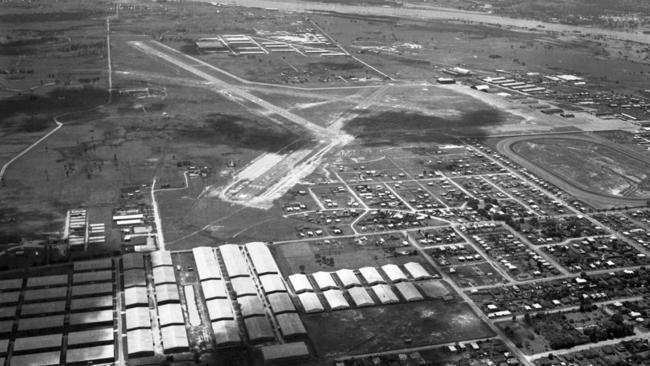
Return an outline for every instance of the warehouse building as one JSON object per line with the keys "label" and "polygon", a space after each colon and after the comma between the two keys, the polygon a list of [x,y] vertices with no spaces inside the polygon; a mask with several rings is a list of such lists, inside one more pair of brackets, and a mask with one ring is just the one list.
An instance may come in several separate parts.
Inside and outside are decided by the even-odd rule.
{"label": "warehouse building", "polygon": [[241,343],[240,332],[238,324],[236,320],[229,319],[231,320],[220,320],[212,322],[212,327],[216,342],[217,346],[222,347],[237,345]]}
{"label": "warehouse building", "polygon": [[27,337],[16,338],[14,342],[13,350],[14,354],[26,353],[28,351],[35,351],[54,350],[58,350],[62,348],[62,341],[63,337],[60,333],[58,334],[42,335]]}
{"label": "warehouse building", "polygon": [[267,296],[267,298],[273,313],[278,314],[288,312],[295,312],[296,310],[295,306],[289,295],[285,292],[286,293],[274,293]]}
{"label": "warehouse building", "polygon": [[158,250],[150,253],[151,263],[152,261],[152,267],[155,268],[166,266],[173,266],[171,254],[169,251],[162,250]]}
{"label": "warehouse building", "polygon": [[61,313],[65,311],[66,305],[66,301],[62,300],[55,301],[36,303],[24,304],[21,308],[20,316],[33,316],[44,315],[48,314]]}
{"label": "warehouse building", "polygon": [[185,322],[180,304],[166,304],[157,306],[160,326],[164,327],[172,325],[183,325],[184,327]]}
{"label": "warehouse building", "polygon": [[399,300],[391,288],[391,287],[385,284],[378,284],[371,287],[371,288],[379,300],[383,304],[390,304],[399,302]]}
{"label": "warehouse building", "polygon": [[37,353],[33,353],[22,355],[12,355],[10,364],[13,366],[56,366],[60,365],[60,360],[61,354],[60,350],[56,350],[58,351],[53,351]]}
{"label": "warehouse building", "polygon": [[128,308],[136,306],[148,306],[149,302],[148,293],[146,287],[132,287],[124,290],[125,307]]}
{"label": "warehouse building", "polygon": [[128,330],[127,334],[127,349],[129,358],[132,358],[146,356],[150,356],[154,354],[153,334],[150,328],[145,329]]}
{"label": "warehouse building", "polygon": [[98,295],[111,294],[113,293],[113,282],[104,282],[106,283],[101,283],[81,285],[75,285],[71,287],[72,297],[81,297]]}
{"label": "warehouse building", "polygon": [[318,288],[323,291],[330,289],[337,289],[338,287],[331,275],[331,274],[327,272],[319,271],[320,272],[313,273],[312,276]]}
{"label": "warehouse building", "polygon": [[232,277],[230,281],[235,294],[237,297],[242,296],[257,295],[257,290],[254,281],[249,277],[239,277],[235,278]]}
{"label": "warehouse building", "polygon": [[218,280],[222,278],[221,272],[219,268],[219,264],[213,249],[209,247],[198,247],[192,249],[198,276],[201,281],[210,280]]}
{"label": "warehouse building", "polygon": [[145,269],[144,262],[144,257],[142,253],[129,253],[122,256],[122,266],[124,271],[132,269]]}
{"label": "warehouse building", "polygon": [[227,244],[219,247],[219,250],[228,275],[231,279],[232,278],[243,276],[249,276],[248,266],[247,265],[243,254],[241,251],[239,246],[232,244]]}
{"label": "warehouse building", "polygon": [[341,310],[349,308],[349,304],[345,298],[341,290],[334,289],[332,290],[327,290],[322,293],[331,310]]}
{"label": "warehouse building", "polygon": [[288,277],[289,282],[293,288],[295,293],[299,294],[306,291],[313,291],[313,288],[306,275],[299,273],[297,274],[293,274]]}
{"label": "warehouse building", "polygon": [[432,277],[420,263],[414,262],[411,262],[404,264],[404,267],[410,276],[415,280],[419,280],[432,278]]}
{"label": "warehouse building", "polygon": [[249,243],[244,246],[258,275],[269,274],[276,274],[280,273],[279,269],[267,245],[261,242],[252,242],[254,243]]}
{"label": "warehouse building", "polygon": [[113,310],[111,309],[109,310],[103,310],[70,314],[69,323],[72,326],[84,326],[104,324],[113,323]]}
{"label": "warehouse building", "polygon": [[228,298],[227,289],[223,280],[211,279],[209,280],[205,280],[201,282],[201,286],[205,300],[220,298]]}
{"label": "warehouse building", "polygon": [[362,277],[368,285],[372,286],[378,284],[384,284],[386,283],[379,273],[376,268],[372,267],[364,267],[359,269],[359,271]]}
{"label": "warehouse building", "polygon": [[381,267],[383,272],[384,272],[389,280],[394,283],[397,282],[403,281],[407,281],[408,279],[406,275],[397,265],[393,264],[388,264]]}
{"label": "warehouse building", "polygon": [[100,270],[102,271],[78,272],[73,274],[73,284],[91,283],[98,282],[103,282],[112,281],[113,277],[113,274],[112,270]]}
{"label": "warehouse building", "polygon": [[410,302],[415,301],[420,301],[424,299],[422,295],[417,289],[413,283],[409,282],[401,282],[394,285],[398,291],[406,301]]}
{"label": "warehouse building", "polygon": [[55,315],[45,316],[30,318],[23,318],[19,319],[18,324],[18,331],[43,330],[49,329],[53,331],[59,330],[63,327],[64,321],[64,314],[60,315]]}
{"label": "warehouse building", "polygon": [[101,296],[82,298],[72,299],[70,303],[70,309],[73,311],[88,310],[113,309],[113,299],[112,295],[103,295]]}
{"label": "warehouse building", "polygon": [[262,357],[264,364],[268,366],[279,365],[283,365],[289,363],[293,363],[307,359],[311,356],[307,345],[303,342],[296,342],[294,343],[288,343],[266,346],[261,348]]}
{"label": "warehouse building", "polygon": [[91,347],[67,349],[66,354],[66,365],[74,365],[81,364],[86,365],[89,363],[98,363],[102,362],[106,363],[115,361],[115,352],[113,344],[106,344],[108,345],[95,346]]}
{"label": "warehouse building", "polygon": [[311,292],[305,292],[297,295],[306,313],[322,312],[324,309],[318,297],[315,293]]}
{"label": "warehouse building", "polygon": [[269,341],[273,340],[275,338],[271,327],[268,319],[264,316],[258,316],[254,317],[251,317],[244,319],[244,323],[250,341],[253,343]]}
{"label": "warehouse building", "polygon": [[74,272],[92,271],[105,270],[109,270],[113,268],[113,262],[111,258],[104,258],[100,259],[74,262],[73,266]]}
{"label": "warehouse building", "polygon": [[14,290],[18,290],[22,289],[23,279],[15,278],[17,279],[12,279],[0,280],[0,291]]}
{"label": "warehouse building", "polygon": [[258,277],[261,283],[263,290],[265,294],[270,294],[276,292],[286,292],[286,287],[282,279],[281,275],[277,274],[267,274]]}
{"label": "warehouse building", "polygon": [[280,328],[282,335],[286,338],[290,338],[298,336],[306,335],[307,333],[302,321],[297,313],[284,313],[276,316],[276,319]]}
{"label": "warehouse building", "polygon": [[348,293],[354,303],[357,307],[371,306],[375,305],[374,301],[370,295],[364,287],[353,287],[348,289]]}
{"label": "warehouse building", "polygon": [[114,342],[114,331],[112,327],[107,327],[103,328],[100,328],[88,330],[72,332],[68,333],[67,338],[67,343],[68,347],[72,347],[84,345],[96,345]]}
{"label": "warehouse building", "polygon": [[60,286],[68,286],[68,274],[61,275],[57,275],[34,277],[29,277],[27,281],[27,288],[47,287]]}
{"label": "warehouse building", "polygon": [[212,322],[220,320],[231,320],[235,318],[234,311],[231,300],[227,299],[214,299],[206,301],[206,305],[208,312],[209,317]]}
{"label": "warehouse building", "polygon": [[245,318],[253,316],[261,316],[265,315],[265,310],[263,305],[259,297],[255,296],[245,296],[243,297],[238,297],[237,299],[241,312],[242,316]]}
{"label": "warehouse building", "polygon": [[337,276],[344,288],[348,288],[356,286],[361,286],[361,282],[353,271],[349,269],[341,269],[335,272]]}
{"label": "warehouse building", "polygon": [[123,272],[123,285],[125,289],[135,286],[146,286],[146,275],[144,269],[130,269]]}
{"label": "warehouse building", "polygon": [[177,285],[175,284],[164,284],[155,286],[155,291],[156,301],[159,305],[167,303],[176,303],[180,302],[180,297]]}
{"label": "warehouse building", "polygon": [[148,307],[132,307],[125,310],[126,316],[126,329],[131,330],[141,328],[151,329],[151,323],[150,312]]}
{"label": "warehouse building", "polygon": [[[20,291],[13,291],[11,292],[2,292],[2,296],[0,296],[0,304],[14,304],[18,302],[20,295]],[[32,294],[31,296],[33,297],[36,295]],[[26,297],[24,301],[28,300]],[[26,295],[27,291],[25,291]]]}
{"label": "warehouse building", "polygon": [[153,279],[155,286],[168,283],[171,284],[176,284],[176,279],[173,267],[169,266],[161,266],[153,268]]}
{"label": "warehouse building", "polygon": [[189,350],[189,344],[187,336],[186,329],[184,323],[181,325],[176,325],[168,326],[161,328],[162,345],[165,353],[172,353],[185,352]]}

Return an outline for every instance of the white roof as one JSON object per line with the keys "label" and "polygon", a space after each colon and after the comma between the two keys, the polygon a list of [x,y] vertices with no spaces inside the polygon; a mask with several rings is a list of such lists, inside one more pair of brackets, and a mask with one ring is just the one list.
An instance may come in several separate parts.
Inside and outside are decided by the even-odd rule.
{"label": "white roof", "polygon": [[258,276],[265,294],[276,292],[286,292],[286,287],[282,279],[281,275],[277,274],[265,274],[267,275]]}
{"label": "white roof", "polygon": [[344,288],[347,288],[355,286],[361,286],[361,282],[360,281],[356,275],[353,270],[347,269],[341,269],[335,272],[342,284],[343,284]]}
{"label": "white roof", "polygon": [[225,282],[222,280],[213,279],[211,280],[206,280],[201,282],[201,286],[203,293],[205,299],[208,300],[216,298],[228,298],[227,290],[225,286]]}
{"label": "white roof", "polygon": [[171,252],[164,250],[160,250],[156,251],[150,252],[150,256],[152,264],[152,267],[157,268],[155,267],[166,266],[173,266],[171,254]]}
{"label": "white roof", "polygon": [[163,347],[166,353],[169,351],[176,351],[183,350],[189,348],[189,344],[186,329],[184,324],[182,325],[177,325],[169,326],[161,328],[161,332],[162,340]]}
{"label": "white roof", "polygon": [[11,360],[11,366],[51,366],[60,364],[60,356],[61,352],[59,350],[55,351],[46,352],[38,353],[34,353],[22,355],[12,355]]}
{"label": "white roof", "polygon": [[99,296],[84,298],[71,299],[70,306],[71,310],[87,310],[91,309],[112,308],[113,306],[113,299],[112,295],[102,295],[104,296]]}
{"label": "white roof", "polygon": [[[14,343],[14,347],[13,348],[14,352],[19,351],[36,350],[41,349],[54,348],[58,348],[62,347],[62,334],[58,333],[60,334],[42,335],[27,337],[17,338]],[[0,350],[0,352],[4,352],[6,350]]]}
{"label": "white roof", "polygon": [[236,296],[240,296],[255,295],[257,294],[257,290],[254,281],[249,277],[238,277],[231,279],[231,284]]}
{"label": "white roof", "polygon": [[71,325],[92,324],[107,322],[113,322],[113,309],[107,310],[101,310],[88,312],[76,313],[71,313],[69,321]]}
{"label": "white roof", "polygon": [[132,287],[124,290],[125,305],[128,307],[135,305],[144,305],[148,306],[149,300],[147,291],[147,287]]}
{"label": "white roof", "polygon": [[127,342],[128,354],[131,355],[145,353],[153,353],[154,349],[153,342],[153,335],[151,329],[139,329],[135,330],[131,330],[127,332]]}
{"label": "white roof", "polygon": [[124,288],[128,288],[134,286],[146,286],[146,277],[144,269],[131,269],[123,271],[123,282]]}
{"label": "white roof", "polygon": [[66,300],[60,300],[58,301],[45,302],[37,303],[23,304],[20,311],[21,316],[30,315],[39,315],[55,313],[64,312],[66,305]]}
{"label": "white roof", "polygon": [[268,301],[274,314],[286,312],[292,312],[296,311],[295,307],[288,293],[285,292],[281,293],[274,293],[267,296]]}
{"label": "white roof", "polygon": [[241,341],[238,324],[236,320],[221,320],[212,322],[212,326],[213,332],[215,336],[215,341],[218,346],[234,344],[240,343]]}
{"label": "white roof", "polygon": [[227,272],[230,277],[249,276],[248,267],[239,246],[232,244],[226,244],[219,247],[219,250],[223,260]]}
{"label": "white roof", "polygon": [[298,295],[298,297],[303,307],[307,313],[316,312],[320,312],[325,311],[318,297],[315,293],[311,292],[305,292]]}
{"label": "white roof", "polygon": [[180,301],[180,297],[177,285],[175,284],[164,284],[155,286],[155,293],[156,301],[158,304],[166,302],[176,302]]}
{"label": "white roof", "polygon": [[252,263],[258,275],[272,273],[280,273],[279,269],[267,245],[261,242],[253,242],[245,245]]}
{"label": "white roof", "polygon": [[85,271],[94,271],[98,270],[111,269],[113,266],[113,262],[111,258],[104,258],[100,259],[90,260],[84,261],[80,261],[74,262],[74,272]]}
{"label": "white roof", "polygon": [[404,267],[413,279],[418,280],[423,279],[427,279],[432,277],[420,263],[414,262],[411,262],[404,264]]}
{"label": "white roof", "polygon": [[22,287],[23,279],[21,278],[16,278],[14,279],[0,280],[0,290],[4,290],[19,289]]}
{"label": "white roof", "polygon": [[329,290],[322,292],[329,306],[332,310],[336,310],[345,309],[349,308],[349,304],[345,298],[342,291],[337,289]]}
{"label": "white roof", "polygon": [[297,313],[284,313],[276,316],[277,321],[281,332],[284,337],[289,337],[297,335],[305,334],[307,333],[302,321]]}
{"label": "white roof", "polygon": [[246,296],[242,297],[238,297],[237,301],[240,307],[242,316],[246,318],[252,316],[264,315],[265,311],[264,307],[261,301],[258,296]]}
{"label": "white roof", "polygon": [[396,282],[409,280],[408,279],[406,275],[397,265],[393,264],[388,264],[381,267],[383,271],[391,282]]}
{"label": "white roof", "polygon": [[112,344],[104,345],[81,348],[68,348],[66,352],[66,361],[68,364],[72,363],[87,362],[105,360],[114,360],[115,356],[114,347],[113,343]]}
{"label": "white roof", "polygon": [[201,281],[211,279],[221,279],[222,275],[219,266],[219,264],[213,249],[210,247],[198,247],[192,249],[198,276]]}
{"label": "white roof", "polygon": [[137,268],[144,269],[144,258],[142,253],[130,253],[122,255],[122,259],[123,269],[125,270]]}
{"label": "white roof", "polygon": [[372,267],[363,267],[358,270],[366,282],[370,285],[372,285],[380,283],[385,283],[385,281],[381,276],[376,268]]}
{"label": "white roof", "polygon": [[313,273],[312,276],[316,283],[319,289],[323,291],[324,290],[338,288],[338,286],[335,282],[330,273],[328,272],[318,271],[320,272]]}
{"label": "white roof", "polygon": [[370,306],[375,305],[374,301],[367,291],[364,287],[353,287],[347,290],[354,303],[357,307]]}
{"label": "white roof", "polygon": [[64,315],[54,315],[50,316],[31,318],[22,318],[19,320],[18,327],[18,331],[29,330],[41,329],[52,328],[58,328],[63,326],[64,319]]}
{"label": "white roof", "polygon": [[251,317],[244,319],[244,323],[250,340],[254,342],[258,341],[269,340],[274,339],[274,334],[271,327],[268,319],[264,316],[258,316],[256,317]]}
{"label": "white roof", "polygon": [[296,293],[299,293],[307,291],[313,291],[313,288],[306,275],[299,273],[293,274],[288,277],[288,279]]}
{"label": "white roof", "polygon": [[68,333],[67,342],[68,345],[72,345],[89,344],[110,341],[114,340],[114,331],[112,327],[108,327],[106,328],[101,328],[81,331],[73,332]]}
{"label": "white roof", "polygon": [[378,284],[371,287],[373,291],[376,295],[382,304],[396,303],[400,301],[391,288],[391,287],[385,284]]}
{"label": "white roof", "polygon": [[134,307],[126,309],[126,326],[127,330],[130,330],[138,328],[144,328],[151,329],[151,323],[150,312],[148,307]]}
{"label": "white roof", "polygon": [[49,286],[66,286],[68,283],[68,274],[63,274],[61,275],[54,275],[34,277],[29,277],[27,280],[27,288]]}
{"label": "white roof", "polygon": [[176,279],[173,267],[166,266],[157,267],[153,268],[153,276],[154,284],[157,285],[167,283],[172,283],[172,284],[176,283]]}
{"label": "white roof", "polygon": [[407,301],[416,301],[423,300],[424,298],[417,289],[413,283],[409,282],[402,282],[395,284],[395,286],[402,296]]}
{"label": "white roof", "polygon": [[180,304],[176,303],[171,303],[158,306],[159,322],[161,327],[168,326],[174,324],[185,324],[185,322]]}
{"label": "white roof", "polygon": [[206,305],[208,312],[209,317],[211,321],[226,319],[234,319],[234,313],[231,301],[228,299],[214,299],[206,301]]}
{"label": "white roof", "polygon": [[79,283],[98,282],[111,281],[113,275],[112,270],[103,270],[99,271],[85,272],[73,273],[73,283],[75,284]]}

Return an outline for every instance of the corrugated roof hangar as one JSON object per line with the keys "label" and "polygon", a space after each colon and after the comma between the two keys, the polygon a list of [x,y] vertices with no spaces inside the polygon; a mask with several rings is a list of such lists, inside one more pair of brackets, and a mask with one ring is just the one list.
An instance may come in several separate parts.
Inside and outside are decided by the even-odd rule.
{"label": "corrugated roof hangar", "polygon": [[144,262],[144,257],[142,253],[129,253],[122,256],[122,262],[123,270],[136,269],[145,269]]}
{"label": "corrugated roof hangar", "polygon": [[178,288],[176,284],[163,284],[155,286],[155,291],[156,301],[158,304],[162,304],[172,302],[180,302],[180,296]]}
{"label": "corrugated roof hangar", "polygon": [[216,298],[228,298],[227,289],[223,280],[211,279],[213,280],[206,280],[201,282],[201,286],[203,293],[205,299],[208,300]]}
{"label": "corrugated roof hangar", "polygon": [[371,306],[375,304],[373,299],[364,287],[354,287],[347,290],[354,303],[357,307]]}
{"label": "corrugated roof hangar", "polygon": [[169,326],[161,328],[161,332],[163,348],[165,353],[171,353],[187,351],[189,348],[189,344],[185,327],[184,323],[183,325],[177,325]]}
{"label": "corrugated roof hangar", "polygon": [[318,297],[315,293],[311,292],[305,292],[298,295],[298,297],[306,313],[320,312],[325,311]]}
{"label": "corrugated roof hangar", "polygon": [[404,267],[409,274],[410,274],[413,279],[418,280],[432,278],[432,277],[420,263],[414,262],[410,262],[405,264],[404,263]]}
{"label": "corrugated roof hangar", "polygon": [[313,288],[306,275],[305,274],[297,273],[298,274],[293,274],[288,277],[288,279],[295,292],[299,294],[306,291],[313,291]]}
{"label": "corrugated roof hangar", "polygon": [[307,334],[307,333],[302,321],[297,313],[284,313],[276,316],[276,318],[282,334],[285,337],[290,337]]}
{"label": "corrugated roof hangar", "polygon": [[409,282],[402,282],[395,284],[395,286],[405,300],[410,302],[413,301],[419,301],[424,299],[424,298],[417,289],[413,283]]}
{"label": "corrugated roof hangar", "polygon": [[274,314],[278,314],[286,312],[295,312],[296,310],[293,302],[287,292],[280,293],[268,294],[267,298]]}
{"label": "corrugated roof hangar", "polygon": [[193,254],[197,269],[198,278],[202,281],[212,279],[221,279],[222,276],[216,256],[213,249],[209,247],[198,247],[193,249]]}
{"label": "corrugated roof hangar", "polygon": [[386,283],[379,273],[376,268],[372,267],[364,267],[359,269],[359,271],[366,283],[371,286],[377,284]]}
{"label": "corrugated roof hangar", "polygon": [[146,286],[146,275],[144,269],[132,269],[123,271],[123,285],[125,289],[130,287],[137,286]]}
{"label": "corrugated roof hangar", "polygon": [[286,287],[282,279],[281,275],[277,274],[266,274],[259,277],[264,293],[268,294],[276,292],[286,292]]}
{"label": "corrugated roof hangar", "polygon": [[400,301],[391,288],[391,287],[385,284],[378,284],[371,287],[373,291],[382,304],[387,304],[396,303]]}
{"label": "corrugated roof hangar", "polygon": [[181,304],[166,304],[158,306],[159,322],[161,327],[177,324],[184,325],[185,321],[182,313]]}
{"label": "corrugated roof hangar", "polygon": [[349,308],[349,304],[345,298],[342,291],[334,289],[332,290],[327,290],[322,293],[324,296],[329,306],[333,310],[340,310]]}
{"label": "corrugated roof hangar", "polygon": [[214,299],[206,301],[206,305],[211,322],[212,321],[222,320],[227,319],[234,319],[234,312],[231,301],[228,299]]}
{"label": "corrugated roof hangar", "polygon": [[127,332],[127,345],[128,353],[129,357],[151,355],[154,353],[153,336],[151,329],[139,329],[135,330],[131,330]]}
{"label": "corrugated roof hangar", "polygon": [[219,247],[219,250],[223,260],[228,276],[232,278],[242,276],[249,276],[248,267],[239,246],[232,244],[226,244]]}
{"label": "corrugated roof hangar", "polygon": [[151,263],[152,261],[152,267],[155,268],[163,266],[173,266],[172,258],[170,252],[165,250],[159,250],[150,253]]}
{"label": "corrugated roof hangar", "polygon": [[393,264],[388,264],[381,267],[383,271],[391,282],[396,282],[405,281],[409,279],[406,275],[397,265]]}
{"label": "corrugated roof hangar", "polygon": [[254,281],[249,277],[238,277],[231,279],[231,284],[236,296],[240,296],[255,295],[257,294],[257,290]]}
{"label": "corrugated roof hangar", "polygon": [[115,358],[114,344],[107,344],[109,345],[104,345],[81,348],[66,349],[66,363],[67,365],[95,363],[96,362],[113,362]]}
{"label": "corrugated roof hangar", "polygon": [[252,263],[258,275],[275,273],[276,274],[280,273],[279,269],[267,245],[261,242],[253,242],[245,245],[245,247],[248,253]]}
{"label": "corrugated roof hangar", "polygon": [[335,282],[330,273],[328,272],[319,271],[311,275],[313,278],[316,284],[321,291],[338,288],[338,286]]}
{"label": "corrugated roof hangar", "polygon": [[266,341],[274,339],[274,335],[272,330],[268,319],[264,316],[258,316],[256,317],[251,317],[244,319],[244,321],[248,336],[251,342],[259,342]]}
{"label": "corrugated roof hangar", "polygon": [[226,346],[239,344],[241,340],[239,332],[239,327],[236,320],[220,320],[212,322],[212,327],[215,337],[215,341],[218,346]]}
{"label": "corrugated roof hangar", "polygon": [[134,307],[126,309],[126,326],[127,330],[130,330],[138,328],[144,328],[151,329],[151,323],[150,312],[148,307]]}
{"label": "corrugated roof hangar", "polygon": [[353,270],[347,269],[341,269],[337,271],[336,270],[336,274],[342,284],[343,284],[344,288],[347,288],[355,286],[361,286],[361,282],[360,281],[356,275]]}
{"label": "corrugated roof hangar", "polygon": [[256,296],[246,296],[242,297],[238,297],[237,301],[240,307],[243,318],[254,316],[264,315],[265,313],[264,307],[260,299]]}

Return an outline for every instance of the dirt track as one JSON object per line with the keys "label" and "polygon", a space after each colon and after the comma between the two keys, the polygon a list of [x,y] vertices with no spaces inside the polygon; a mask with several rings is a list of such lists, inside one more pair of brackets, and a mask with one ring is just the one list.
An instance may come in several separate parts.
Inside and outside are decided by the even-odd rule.
{"label": "dirt track", "polygon": [[[568,180],[534,164],[512,150],[512,145],[517,142],[538,139],[544,137],[543,135],[537,135],[533,137],[529,136],[514,137],[503,139],[497,143],[496,148],[498,152],[505,155],[513,161],[563,190],[569,193],[578,199],[590,204],[595,208],[606,208],[628,206],[645,206],[647,199],[641,198],[628,198],[607,194],[592,190],[585,189]],[[607,141],[597,140],[585,136],[565,135],[558,135],[552,134],[546,136],[560,138],[586,141],[603,145],[636,159],[642,159],[646,158],[632,154],[628,151],[622,150],[620,146]]]}

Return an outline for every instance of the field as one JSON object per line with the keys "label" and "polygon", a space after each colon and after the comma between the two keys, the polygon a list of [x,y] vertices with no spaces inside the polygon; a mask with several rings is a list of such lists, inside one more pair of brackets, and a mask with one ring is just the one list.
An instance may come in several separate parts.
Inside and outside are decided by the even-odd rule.
{"label": "field", "polygon": [[475,316],[467,305],[453,302],[449,303],[437,300],[406,304],[399,304],[302,316],[320,357],[334,357],[346,354],[359,354],[377,352],[389,349],[427,345],[488,337],[494,334]]}

